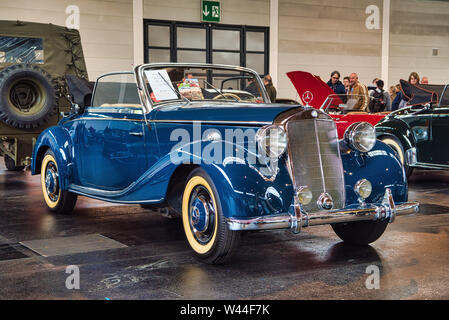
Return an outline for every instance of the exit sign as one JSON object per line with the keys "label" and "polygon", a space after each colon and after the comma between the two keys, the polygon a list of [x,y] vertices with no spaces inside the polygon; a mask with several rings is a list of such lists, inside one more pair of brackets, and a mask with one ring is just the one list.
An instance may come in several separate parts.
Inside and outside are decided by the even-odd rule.
{"label": "exit sign", "polygon": [[221,18],[221,10],[220,1],[214,1],[202,0],[201,3],[201,17],[202,17],[201,21],[208,22],[220,22]]}

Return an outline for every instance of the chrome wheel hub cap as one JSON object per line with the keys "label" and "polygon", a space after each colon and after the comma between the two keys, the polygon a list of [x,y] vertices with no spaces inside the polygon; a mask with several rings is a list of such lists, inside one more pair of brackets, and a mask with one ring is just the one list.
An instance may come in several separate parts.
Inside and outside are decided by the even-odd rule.
{"label": "chrome wheel hub cap", "polygon": [[204,244],[208,242],[212,239],[214,231],[214,227],[215,211],[212,199],[207,189],[201,186],[199,186],[194,189],[190,200],[189,211],[189,217],[190,227],[197,241]]}
{"label": "chrome wheel hub cap", "polygon": [[57,169],[54,163],[50,162],[47,166],[45,176],[45,185],[47,194],[50,199],[54,202],[58,200],[59,190],[59,186]]}

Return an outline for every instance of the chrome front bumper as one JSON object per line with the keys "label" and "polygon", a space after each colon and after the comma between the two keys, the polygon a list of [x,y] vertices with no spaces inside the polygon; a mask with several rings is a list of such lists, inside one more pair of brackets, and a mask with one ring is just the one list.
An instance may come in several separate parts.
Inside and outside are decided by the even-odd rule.
{"label": "chrome front bumper", "polygon": [[387,220],[392,223],[396,216],[411,214],[419,211],[419,203],[412,201],[395,205],[390,188],[386,188],[384,198],[381,204],[369,204],[361,205],[355,208],[349,208],[338,210],[321,211],[312,213],[306,213],[302,211],[299,204],[295,204],[295,214],[283,214],[245,219],[228,218],[227,222],[230,230],[257,230],[280,229],[291,229],[296,233],[300,232],[301,228],[310,226],[359,221],[368,221]]}

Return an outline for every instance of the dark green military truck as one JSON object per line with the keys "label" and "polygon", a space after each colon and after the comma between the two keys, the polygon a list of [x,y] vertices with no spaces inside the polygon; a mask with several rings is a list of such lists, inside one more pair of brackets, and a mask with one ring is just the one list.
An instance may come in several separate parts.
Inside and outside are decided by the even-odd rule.
{"label": "dark green military truck", "polygon": [[79,32],[76,30],[51,24],[47,24],[13,21],[0,21],[0,156],[4,157],[5,164],[8,170],[21,170],[30,163],[34,143],[39,134],[46,128],[54,125],[66,114],[70,111],[70,102],[68,84],[68,78],[77,79],[86,83],[88,79]]}

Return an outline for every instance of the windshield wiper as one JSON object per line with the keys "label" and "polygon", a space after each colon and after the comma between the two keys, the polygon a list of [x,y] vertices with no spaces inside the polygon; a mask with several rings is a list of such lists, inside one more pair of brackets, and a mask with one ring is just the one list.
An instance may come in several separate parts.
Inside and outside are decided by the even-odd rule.
{"label": "windshield wiper", "polygon": [[186,102],[186,105],[189,105],[191,102],[188,98],[184,97],[180,92],[175,90],[163,76],[158,72],[158,74],[161,78],[173,92]]}
{"label": "windshield wiper", "polygon": [[[216,92],[224,98],[227,99],[227,97],[215,87],[211,84],[205,80],[204,81],[204,82],[214,89]],[[238,102],[240,101],[235,98],[231,96],[230,96],[234,101]]]}

